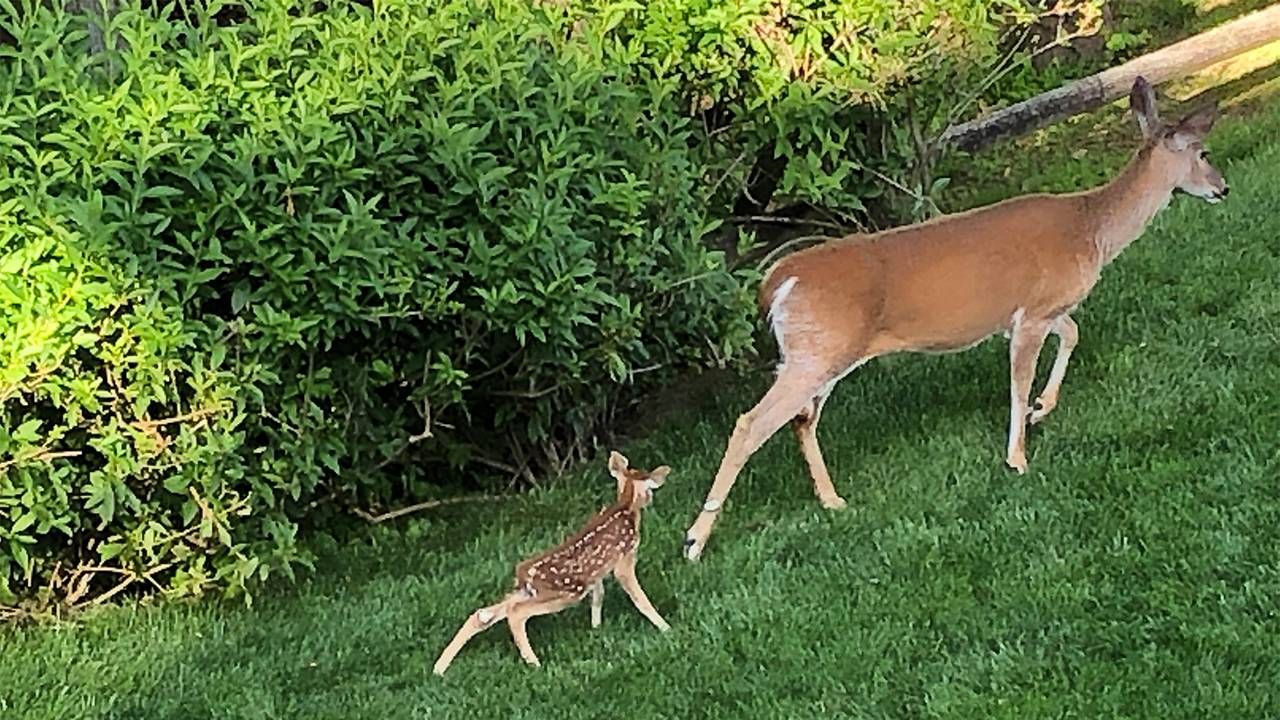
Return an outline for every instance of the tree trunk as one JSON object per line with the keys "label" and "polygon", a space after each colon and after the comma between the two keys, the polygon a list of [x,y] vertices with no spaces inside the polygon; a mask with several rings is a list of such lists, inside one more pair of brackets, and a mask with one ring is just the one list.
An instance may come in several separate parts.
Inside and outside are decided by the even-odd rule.
{"label": "tree trunk", "polygon": [[968,151],[981,149],[1004,137],[1020,135],[1097,107],[1126,95],[1136,77],[1143,76],[1153,85],[1180,78],[1219,62],[1280,39],[1280,4],[1277,4],[1091,76],[1070,83],[993,113],[987,117],[949,127],[941,137],[941,145]]}

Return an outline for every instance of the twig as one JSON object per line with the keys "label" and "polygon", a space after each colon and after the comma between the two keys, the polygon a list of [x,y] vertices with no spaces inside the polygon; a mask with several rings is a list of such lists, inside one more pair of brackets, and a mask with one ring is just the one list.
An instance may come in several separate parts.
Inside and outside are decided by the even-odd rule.
{"label": "twig", "polygon": [[504,500],[510,497],[506,495],[479,495],[433,500],[415,504],[376,515],[368,511],[353,507],[353,513],[372,524],[378,524],[416,512],[442,506],[473,502],[494,502]]}
{"label": "twig", "polygon": [[52,366],[43,370],[38,370],[29,377],[25,378],[21,381],[13,383],[4,387],[0,392],[0,404],[6,401],[13,395],[24,388],[29,388],[55,372],[61,367],[62,361],[60,360]]}
{"label": "twig", "polygon": [[469,458],[474,462],[518,476],[522,472],[520,468],[495,460],[480,456]]}
{"label": "twig", "polygon": [[839,224],[818,220],[772,216],[750,215],[752,216],[736,216],[728,218],[728,222],[736,224],[745,224],[754,223],[820,227],[835,230],[841,232],[848,232],[849,228]]}
{"label": "twig", "polygon": [[158,420],[152,420],[146,419],[132,421],[131,425],[143,430],[149,430],[168,425],[193,420],[197,420],[219,412],[222,408],[203,408],[185,414]]}
{"label": "twig", "polygon": [[89,566],[87,567],[80,567],[76,569],[75,574],[86,573],[110,573],[122,575],[129,575],[134,574],[129,571],[121,568],[116,568],[104,566]]}
{"label": "twig", "polygon": [[488,394],[496,396],[511,397],[529,399],[535,399],[543,397],[552,393],[564,387],[564,383],[559,383],[550,387],[538,390],[522,391],[506,391],[502,390],[492,391]]}
{"label": "twig", "polygon": [[472,383],[485,379],[499,372],[504,369],[511,363],[522,355],[524,349],[523,347],[515,352],[510,354],[506,359],[497,365],[469,378]]}
{"label": "twig", "polygon": [[45,447],[41,447],[35,452],[24,457],[15,457],[7,461],[0,462],[0,473],[11,467],[33,461],[42,462],[48,461],[60,458],[77,457],[83,454],[81,451],[51,451]]}
{"label": "twig", "polygon": [[374,466],[374,471],[379,470],[393,462],[406,450],[413,445],[433,437],[432,429],[431,408],[429,399],[424,397],[422,413],[424,420],[424,427],[422,431],[411,436],[393,453]]}
{"label": "twig", "polygon": [[727,179],[739,166],[749,153],[749,150],[744,150],[730,165],[712,187],[705,197],[710,198],[714,198],[719,189]]}
{"label": "twig", "polygon": [[807,235],[790,239],[772,250],[761,259],[757,265],[757,270],[761,270],[768,266],[780,255],[791,247],[804,242],[815,241],[826,241],[840,238],[834,236],[820,235]]}
{"label": "twig", "polygon": [[667,291],[673,290],[681,286],[692,283],[704,278],[709,277],[715,274],[714,272],[706,272],[678,280],[668,286]]}
{"label": "twig", "polygon": [[868,166],[865,170],[873,175],[877,178],[912,198],[918,200],[923,199],[924,194],[920,192],[914,191],[906,187],[896,180]]}
{"label": "twig", "polygon": [[655,371],[659,370],[667,366],[667,363],[657,363],[644,367],[631,370],[628,372],[629,376],[633,376]]}
{"label": "twig", "polygon": [[152,576],[172,567],[174,563],[164,563],[141,575],[133,574],[128,577],[106,592],[74,607],[77,609],[89,606],[100,605],[116,595],[122,592],[139,579],[153,582]]}

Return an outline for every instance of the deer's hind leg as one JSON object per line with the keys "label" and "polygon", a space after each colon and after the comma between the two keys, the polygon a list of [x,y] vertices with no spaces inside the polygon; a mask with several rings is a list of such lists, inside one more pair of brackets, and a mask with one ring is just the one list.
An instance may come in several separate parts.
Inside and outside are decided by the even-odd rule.
{"label": "deer's hind leg", "polygon": [[590,587],[591,624],[593,628],[598,628],[602,622],[602,607],[604,595],[603,578]]}
{"label": "deer's hind leg", "polygon": [[1039,423],[1057,406],[1062,385],[1072,353],[1078,342],[1078,326],[1069,315],[1061,315],[1050,328],[1050,332],[1058,337],[1058,347],[1056,357],[1043,391],[1035,402],[1030,418],[1032,424]]}
{"label": "deer's hind leg", "polygon": [[542,665],[529,643],[526,626],[529,618],[558,612],[576,603],[581,599],[581,595],[554,594],[520,601],[509,610],[507,619],[513,638],[522,657],[526,663],[538,667]]}
{"label": "deer's hind leg", "polygon": [[476,635],[507,617],[511,607],[527,597],[518,591],[509,595],[499,603],[476,610],[461,627],[447,647],[443,650],[433,668],[434,675],[443,675],[460,650]]}
{"label": "deer's hind leg", "polygon": [[792,427],[800,446],[814,485],[814,491],[823,506],[829,509],[843,509],[847,503],[835,490],[819,446],[816,431],[823,407],[834,386],[834,381],[829,383],[812,399],[807,407],[792,420]]}

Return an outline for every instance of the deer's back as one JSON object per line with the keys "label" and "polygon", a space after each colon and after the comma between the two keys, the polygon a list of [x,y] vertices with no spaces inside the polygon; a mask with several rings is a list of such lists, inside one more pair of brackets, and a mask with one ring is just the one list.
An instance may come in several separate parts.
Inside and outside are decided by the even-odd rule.
{"label": "deer's back", "polygon": [[872,355],[906,349],[943,351],[961,348],[1009,327],[1016,312],[1051,312],[1058,306],[1069,307],[1082,300],[1097,278],[1098,264],[1084,212],[1084,200],[1078,195],[1037,195],[1018,198],[992,206],[875,234],[832,241],[788,256],[773,266],[761,289],[761,306],[772,309],[775,294],[790,278],[796,278],[781,301],[787,322],[794,327],[783,329],[791,344],[825,354],[835,349],[821,346],[855,336],[865,346],[852,349],[856,355]]}
{"label": "deer's back", "polygon": [[635,510],[615,505],[596,515],[577,533],[555,547],[518,565],[515,574],[516,587],[525,589],[535,594],[546,591],[561,592],[583,595],[592,584],[609,573],[621,557],[635,549],[639,542],[638,519]]}

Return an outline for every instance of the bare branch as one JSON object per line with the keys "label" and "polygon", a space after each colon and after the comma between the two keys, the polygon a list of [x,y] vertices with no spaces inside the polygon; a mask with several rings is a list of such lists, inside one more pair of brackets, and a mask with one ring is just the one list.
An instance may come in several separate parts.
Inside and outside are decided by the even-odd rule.
{"label": "bare branch", "polygon": [[504,495],[476,495],[426,501],[376,515],[368,511],[353,507],[353,513],[372,524],[378,524],[420,511],[442,506],[474,502],[493,502],[505,500],[511,497]]}
{"label": "bare branch", "polygon": [[830,229],[845,233],[851,231],[848,227],[835,223],[812,219],[757,215],[729,217],[728,222],[735,224],[744,224],[757,223],[817,227]]}
{"label": "bare branch", "polygon": [[82,455],[82,451],[52,451],[48,448],[43,446],[36,449],[36,451],[25,456],[19,456],[0,463],[0,472],[6,471],[11,467],[32,462],[47,462],[56,459],[62,458],[77,457]]}

